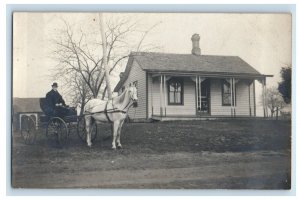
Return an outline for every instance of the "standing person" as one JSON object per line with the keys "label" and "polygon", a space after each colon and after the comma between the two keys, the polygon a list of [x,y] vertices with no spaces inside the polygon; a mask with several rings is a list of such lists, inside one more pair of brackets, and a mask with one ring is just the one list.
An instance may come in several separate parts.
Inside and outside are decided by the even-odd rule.
{"label": "standing person", "polygon": [[63,98],[59,93],[57,89],[58,89],[58,85],[55,81],[51,86],[52,86],[52,89],[46,95],[46,106],[45,111],[47,115],[52,116],[56,116],[61,117],[65,116],[69,114],[69,109],[66,107],[68,107],[65,103],[64,99]]}

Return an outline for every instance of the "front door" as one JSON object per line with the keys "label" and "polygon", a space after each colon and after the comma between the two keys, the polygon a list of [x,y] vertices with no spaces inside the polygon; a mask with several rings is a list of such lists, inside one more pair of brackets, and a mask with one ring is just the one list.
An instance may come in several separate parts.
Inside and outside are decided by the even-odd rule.
{"label": "front door", "polygon": [[198,88],[199,88],[198,97],[197,96],[198,104],[197,113],[201,115],[202,114],[209,114],[210,112],[210,79],[206,79],[202,81],[201,82],[201,83]]}

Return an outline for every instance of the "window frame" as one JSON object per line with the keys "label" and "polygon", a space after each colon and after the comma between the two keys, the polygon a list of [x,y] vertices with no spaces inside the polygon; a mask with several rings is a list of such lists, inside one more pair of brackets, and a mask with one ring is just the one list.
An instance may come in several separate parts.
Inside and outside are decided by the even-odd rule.
{"label": "window frame", "polygon": [[[222,102],[222,106],[231,106],[231,103],[228,104],[226,103],[224,103],[224,84],[229,84],[230,86],[228,87],[232,88],[233,86],[225,80],[223,79],[221,82],[221,90]],[[237,98],[236,93],[236,86],[235,89],[235,98],[232,99],[232,106],[236,105],[236,100],[237,102],[236,96]],[[230,96],[230,103],[231,101],[231,99],[233,96],[232,97],[230,93],[229,92]],[[233,92],[233,89],[232,90]]]}
{"label": "window frame", "polygon": [[[174,77],[170,79],[167,82],[167,87],[168,95],[167,93],[168,99],[168,105],[171,105],[180,106],[184,105],[184,79],[182,78]],[[181,84],[180,99],[181,102],[180,103],[170,102],[170,84],[173,82],[179,82]]]}

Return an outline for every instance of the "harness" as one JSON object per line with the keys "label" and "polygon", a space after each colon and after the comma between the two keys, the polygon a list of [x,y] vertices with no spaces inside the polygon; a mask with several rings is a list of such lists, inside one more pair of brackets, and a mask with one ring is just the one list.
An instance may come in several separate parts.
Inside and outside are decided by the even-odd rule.
{"label": "harness", "polygon": [[[109,123],[111,123],[112,122],[109,117],[108,114],[107,109],[108,103],[109,101],[106,102],[106,103],[104,112]],[[112,105],[113,105],[113,104],[112,103]],[[113,109],[114,109],[114,108],[113,107]]]}
{"label": "harness", "polygon": [[112,100],[112,106],[113,108],[111,109],[107,109],[107,108],[109,101],[107,101],[105,107],[106,108],[102,111],[94,112],[85,111],[88,113],[84,113],[83,116],[87,115],[91,115],[104,113],[106,117],[108,122],[110,123],[112,122],[110,118],[109,117],[108,113],[121,113],[125,114],[128,112],[124,111],[127,107],[128,107],[131,102],[129,101],[127,105],[125,106],[124,110],[119,110],[116,108],[114,108],[113,102]]}

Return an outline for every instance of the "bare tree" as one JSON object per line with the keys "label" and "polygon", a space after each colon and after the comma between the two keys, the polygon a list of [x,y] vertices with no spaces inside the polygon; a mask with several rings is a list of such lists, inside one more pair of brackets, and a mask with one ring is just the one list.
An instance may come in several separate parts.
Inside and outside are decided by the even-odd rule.
{"label": "bare tree", "polygon": [[[54,70],[54,76],[56,80],[58,79],[62,80],[68,89],[68,94],[72,97],[73,101],[81,102],[82,106],[91,98],[105,98],[106,90],[104,60],[100,50],[102,47],[104,42],[99,39],[100,33],[95,30],[82,31],[84,30],[82,28],[71,25],[66,21],[62,19],[64,26],[62,29],[58,31],[57,37],[52,42],[54,45],[53,58],[57,61],[57,65]],[[107,47],[107,53],[106,58],[110,74],[122,65],[132,50],[141,50],[143,41],[144,41],[146,36],[157,24],[144,31],[138,29],[138,22],[125,18],[120,19],[108,19],[106,23],[106,30],[105,35]],[[141,39],[133,42],[129,39],[134,35],[139,34]],[[91,23],[96,22],[97,18],[95,17]],[[151,45],[150,48],[158,48],[158,47]],[[149,46],[145,45],[145,48]]]}
{"label": "bare tree", "polygon": [[271,87],[266,90],[266,103],[271,112],[271,117],[274,117],[274,113],[276,113],[276,120],[278,117],[278,112],[284,105],[284,100],[282,96],[276,87]]}
{"label": "bare tree", "polygon": [[69,88],[72,90],[68,90],[71,92],[72,100],[72,104],[75,105],[78,103],[81,103],[81,114],[83,111],[84,106],[92,97],[93,99],[93,93],[92,95],[91,91],[85,81],[79,76],[75,73],[74,74],[74,75],[70,77],[70,85],[74,84],[73,85],[73,86]]}

